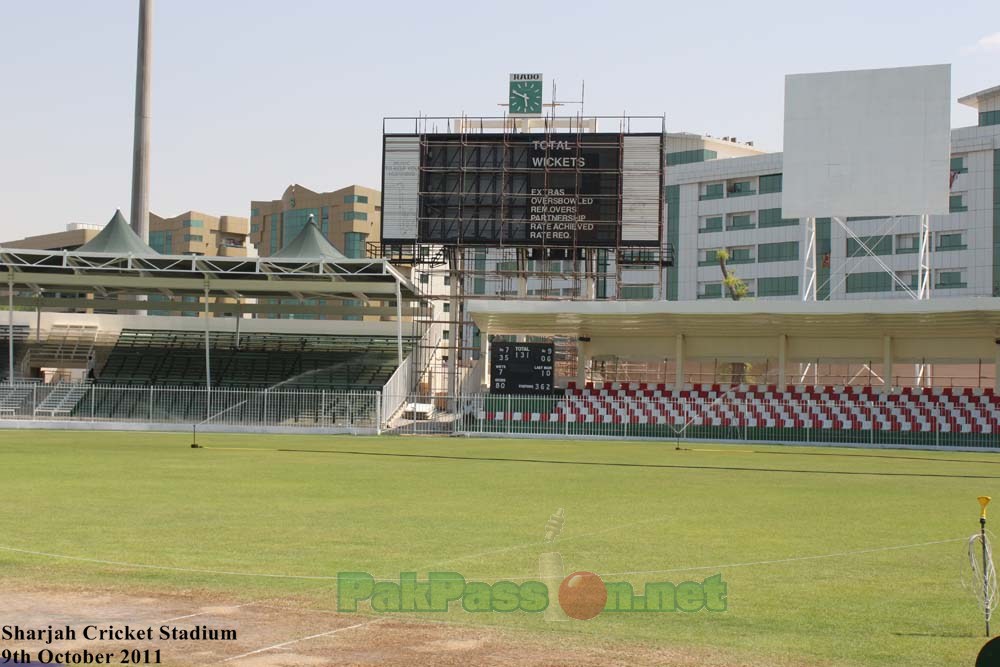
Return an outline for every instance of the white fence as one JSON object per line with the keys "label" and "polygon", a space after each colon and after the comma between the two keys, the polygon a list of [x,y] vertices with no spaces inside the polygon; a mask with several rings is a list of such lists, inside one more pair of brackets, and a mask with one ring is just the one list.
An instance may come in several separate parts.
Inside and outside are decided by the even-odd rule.
{"label": "white fence", "polygon": [[693,397],[679,397],[646,402],[583,399],[566,396],[525,397],[474,395],[451,399],[435,397],[435,410],[424,420],[398,420],[388,425],[395,433],[454,434],[473,436],[636,439],[666,440],[679,442],[704,441],[759,442],[887,447],[1000,449],[1000,404],[989,397],[974,403],[930,402],[910,405],[877,397],[861,402],[759,399],[706,400]]}
{"label": "white fence", "polygon": [[237,431],[276,430],[378,433],[381,392],[363,391],[350,392],[294,388],[262,389],[212,389],[188,387],[112,386],[72,383],[47,384],[23,383],[0,385],[0,426],[26,426],[25,422],[134,425],[190,428],[196,424],[200,430],[232,430]]}
{"label": "white fence", "polygon": [[[885,447],[1000,449],[1000,402],[990,395],[965,401],[904,403],[875,397],[861,402],[727,399],[708,401],[694,397],[665,398],[652,401],[613,401],[566,396],[521,397],[474,394],[455,397],[391,396],[381,392],[335,391],[297,388],[259,389],[212,389],[185,387],[113,386],[65,383],[58,384],[21,383],[0,385],[0,427],[50,427],[121,428],[222,430],[247,432],[272,431],[373,434],[377,433],[523,437],[635,439],[793,443]],[[402,410],[386,410],[386,406],[403,406]]]}

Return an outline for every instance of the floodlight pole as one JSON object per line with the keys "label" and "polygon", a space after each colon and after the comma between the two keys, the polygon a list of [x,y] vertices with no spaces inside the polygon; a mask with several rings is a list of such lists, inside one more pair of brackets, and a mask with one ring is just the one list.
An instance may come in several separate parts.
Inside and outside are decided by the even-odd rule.
{"label": "floodlight pole", "polygon": [[144,242],[149,241],[149,161],[151,92],[150,77],[152,54],[152,22],[153,0],[140,0],[139,7],[134,126],[131,214],[131,227]]}
{"label": "floodlight pole", "polygon": [[815,217],[807,217],[805,227],[805,252],[803,256],[802,281],[802,301],[817,301],[817,296],[816,221]]}

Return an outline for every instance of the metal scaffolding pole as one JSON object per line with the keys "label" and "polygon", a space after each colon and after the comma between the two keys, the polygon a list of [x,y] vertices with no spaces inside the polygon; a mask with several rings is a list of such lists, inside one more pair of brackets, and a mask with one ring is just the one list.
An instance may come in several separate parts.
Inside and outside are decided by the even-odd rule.
{"label": "metal scaffolding pole", "polygon": [[14,385],[14,288],[13,271],[9,271],[8,276],[8,337],[9,375],[8,380],[10,385]]}
{"label": "metal scaffolding pole", "polygon": [[207,283],[204,289],[204,321],[205,367],[207,416],[211,417],[211,380],[210,335],[209,312],[209,288]]}
{"label": "metal scaffolding pole", "polygon": [[815,217],[807,217],[805,227],[805,252],[803,256],[802,281],[802,301],[815,301],[817,297],[816,222]]}
{"label": "metal scaffolding pole", "polygon": [[919,250],[918,269],[918,284],[917,299],[922,300],[929,299],[931,294],[930,240],[929,221],[929,216],[925,214],[920,216]]}

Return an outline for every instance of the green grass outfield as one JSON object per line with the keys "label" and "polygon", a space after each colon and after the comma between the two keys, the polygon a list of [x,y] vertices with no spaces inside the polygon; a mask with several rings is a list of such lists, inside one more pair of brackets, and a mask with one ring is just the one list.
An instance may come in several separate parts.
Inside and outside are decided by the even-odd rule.
{"label": "green grass outfield", "polygon": [[[170,568],[325,577],[358,570],[393,579],[404,571],[452,570],[478,580],[537,576],[544,525],[556,507],[566,508],[566,523],[558,548],[567,569],[611,573],[674,570],[668,573],[611,577],[633,582],[699,580],[717,572],[729,583],[729,608],[726,612],[603,614],[588,622],[546,623],[536,614],[471,614],[456,609],[443,617],[453,621],[516,628],[556,644],[563,633],[588,641],[642,642],[677,647],[718,647],[759,661],[786,655],[814,665],[971,665],[982,643],[982,616],[961,580],[967,566],[963,538],[978,529],[978,494],[1000,496],[1000,457],[985,453],[695,445],[678,452],[671,443],[433,438],[203,435],[201,450],[190,450],[188,434],[0,431],[0,467],[3,483],[0,547]],[[334,580],[238,576],[140,568],[52,558],[0,549],[0,581],[148,591],[201,590],[240,597],[279,596],[314,608],[336,608]]]}

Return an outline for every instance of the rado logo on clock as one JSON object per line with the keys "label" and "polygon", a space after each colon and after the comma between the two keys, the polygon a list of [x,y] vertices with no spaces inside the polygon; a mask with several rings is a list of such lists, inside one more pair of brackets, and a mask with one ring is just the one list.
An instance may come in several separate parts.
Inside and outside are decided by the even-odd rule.
{"label": "rado logo on clock", "polygon": [[541,73],[511,73],[510,77],[509,90],[509,113],[513,115],[541,115],[543,104],[543,79]]}

